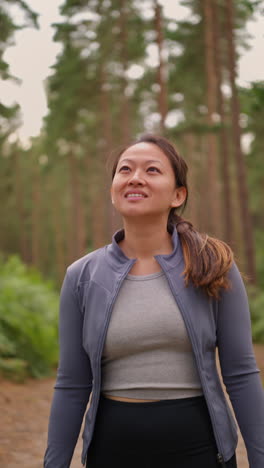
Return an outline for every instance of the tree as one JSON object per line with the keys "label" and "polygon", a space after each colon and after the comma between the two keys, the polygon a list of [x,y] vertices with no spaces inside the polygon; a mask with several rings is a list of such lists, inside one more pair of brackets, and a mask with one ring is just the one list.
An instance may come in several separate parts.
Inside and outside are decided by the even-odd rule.
{"label": "tree", "polygon": [[223,77],[224,73],[223,66],[223,52],[221,46],[221,36],[222,38],[219,16],[220,14],[219,1],[212,1],[212,8],[213,32],[214,49],[216,84],[217,109],[220,119],[220,140],[219,144],[221,157],[221,163],[220,167],[222,174],[222,180],[223,188],[222,192],[223,200],[223,215],[222,219],[224,220],[224,238],[230,245],[234,244],[234,231],[232,211],[232,199],[230,175],[230,150],[228,142],[228,133],[227,129],[228,125],[225,101],[222,90],[222,86],[224,83]]}
{"label": "tree", "polygon": [[249,210],[249,201],[246,174],[246,170],[245,161],[241,146],[240,110],[240,107],[236,83],[236,52],[234,38],[234,9],[233,0],[225,0],[225,9],[226,29],[227,47],[228,67],[229,79],[232,92],[231,101],[231,115],[233,130],[234,151],[237,171],[237,183],[239,199],[240,215],[246,257],[247,273],[251,282],[256,283],[256,277],[255,254],[253,235],[252,222]]}
{"label": "tree", "polygon": [[154,8],[155,14],[154,19],[156,34],[156,39],[158,50],[159,63],[157,69],[157,82],[159,87],[158,100],[158,108],[160,115],[161,119],[160,124],[162,130],[165,131],[165,121],[168,109],[167,108],[167,83],[166,70],[164,60],[164,48],[163,27],[162,8],[158,1],[159,0],[154,0]]}
{"label": "tree", "polygon": [[264,253],[263,249],[264,235],[264,219],[263,215],[264,209],[264,164],[263,157],[264,147],[263,134],[264,102],[264,82],[253,82],[249,88],[240,89],[241,103],[241,109],[243,113],[246,124],[243,130],[250,142],[246,156],[246,162],[248,178],[250,211],[253,218],[254,236],[257,253],[256,258],[256,263],[258,275],[258,283],[260,287],[264,287]]}
{"label": "tree", "polygon": [[220,194],[219,173],[218,167],[219,160],[217,140],[217,135],[213,129],[214,125],[214,117],[217,113],[217,83],[215,58],[216,54],[214,36],[214,29],[213,2],[210,0],[204,0],[203,5],[204,27],[205,48],[206,90],[207,113],[206,118],[209,130],[207,137],[208,145],[208,184],[209,192],[212,196],[209,199],[209,209],[208,218],[210,231],[219,237],[222,237],[222,210]]}
{"label": "tree", "polygon": [[[16,30],[29,26],[33,26],[37,27],[37,14],[32,11],[27,5],[25,1],[19,0],[12,0],[11,2],[7,0],[2,0],[0,7],[0,40],[1,44],[0,53],[0,78],[3,80],[14,80],[9,71],[9,66],[4,58],[4,53],[10,44]],[[19,126],[19,106],[16,104],[12,106],[5,106],[1,100],[0,102],[0,146],[4,142],[9,135]],[[14,23],[10,10],[13,5],[19,6],[21,10],[25,13],[25,24],[19,25]]]}

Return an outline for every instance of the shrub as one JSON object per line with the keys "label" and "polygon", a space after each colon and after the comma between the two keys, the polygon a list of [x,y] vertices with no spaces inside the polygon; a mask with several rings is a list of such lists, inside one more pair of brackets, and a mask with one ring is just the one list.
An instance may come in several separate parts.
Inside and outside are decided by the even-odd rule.
{"label": "shrub", "polygon": [[264,343],[264,292],[257,289],[251,286],[252,287],[248,287],[248,291],[250,307],[251,315],[252,327],[252,331],[253,341],[257,343]]}
{"label": "shrub", "polygon": [[44,280],[38,272],[25,266],[18,257],[12,256],[5,262],[0,258],[0,373],[5,376],[23,379],[26,375],[36,377],[48,375],[57,363],[57,351],[58,347],[57,328],[58,295],[50,282]]}

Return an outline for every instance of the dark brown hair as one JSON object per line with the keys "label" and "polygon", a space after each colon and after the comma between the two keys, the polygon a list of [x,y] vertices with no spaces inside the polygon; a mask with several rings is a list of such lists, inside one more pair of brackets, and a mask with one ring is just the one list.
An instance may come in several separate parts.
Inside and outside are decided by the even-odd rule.
{"label": "dark brown hair", "polygon": [[186,205],[188,197],[187,174],[188,168],[186,162],[177,152],[174,147],[166,138],[149,134],[144,134],[138,139],[123,148],[118,154],[114,162],[112,169],[112,181],[114,177],[119,159],[125,150],[137,143],[145,142],[154,144],[158,146],[168,158],[174,171],[176,187],[185,187],[187,191],[187,195],[185,200],[181,207],[171,209],[168,218],[167,228],[176,226],[182,246],[185,263],[185,268],[183,274],[186,287],[191,279],[194,286],[203,288],[208,296],[218,299],[221,288],[226,289],[230,287],[230,283],[226,275],[232,264],[234,256],[232,250],[224,241],[211,237],[204,233],[200,233],[193,227],[192,223],[182,218],[178,213],[180,208],[182,214]]}

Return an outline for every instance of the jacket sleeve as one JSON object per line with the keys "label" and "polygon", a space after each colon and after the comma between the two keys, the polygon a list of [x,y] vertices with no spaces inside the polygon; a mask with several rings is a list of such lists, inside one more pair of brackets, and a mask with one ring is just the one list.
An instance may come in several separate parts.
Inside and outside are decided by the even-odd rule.
{"label": "jacket sleeve", "polygon": [[234,261],[229,273],[229,278],[232,284],[231,289],[223,291],[219,302],[218,311],[217,337],[221,370],[224,383],[232,404],[239,427],[246,446],[250,468],[264,468],[264,394],[258,369],[256,363],[252,342],[250,314],[247,295],[244,284],[238,269]]}
{"label": "jacket sleeve", "polygon": [[44,458],[44,468],[68,468],[70,465],[75,446],[77,442],[83,418],[92,388],[92,377],[90,363],[89,359],[82,345],[82,333],[83,317],[78,303],[78,299],[69,278],[69,273],[67,272],[62,286],[60,298],[59,335],[60,353],[59,364],[50,415],[48,433],[48,443]]}

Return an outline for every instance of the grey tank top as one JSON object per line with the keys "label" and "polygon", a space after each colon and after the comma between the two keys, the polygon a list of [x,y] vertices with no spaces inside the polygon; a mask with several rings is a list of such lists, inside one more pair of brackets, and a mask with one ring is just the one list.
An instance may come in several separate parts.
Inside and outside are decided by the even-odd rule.
{"label": "grey tank top", "polygon": [[109,395],[131,398],[146,399],[166,399],[183,398],[197,396],[203,393],[191,345],[182,317],[163,272],[160,272],[142,276],[128,274],[122,285],[114,305],[107,333],[101,361],[102,383],[101,391]]}

